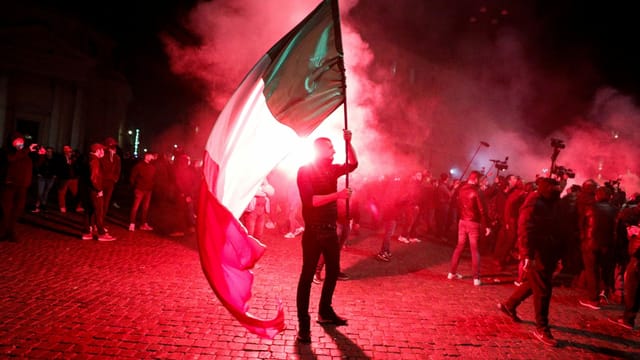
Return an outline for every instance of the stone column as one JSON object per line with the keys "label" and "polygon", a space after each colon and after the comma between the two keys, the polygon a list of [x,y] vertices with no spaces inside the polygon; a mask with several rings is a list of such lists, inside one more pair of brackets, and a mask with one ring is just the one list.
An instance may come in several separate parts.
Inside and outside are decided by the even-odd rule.
{"label": "stone column", "polygon": [[73,115],[71,127],[70,145],[74,148],[79,148],[79,146],[83,144],[84,138],[85,129],[85,125],[83,121],[83,110],[84,92],[83,88],[76,84],[75,89],[75,97]]}

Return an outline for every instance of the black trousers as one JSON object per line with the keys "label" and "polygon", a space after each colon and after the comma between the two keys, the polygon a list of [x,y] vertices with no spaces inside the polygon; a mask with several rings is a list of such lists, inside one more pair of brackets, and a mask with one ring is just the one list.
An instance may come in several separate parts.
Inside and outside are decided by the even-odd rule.
{"label": "black trousers", "polygon": [[535,320],[537,329],[544,331],[549,329],[549,323],[548,319],[550,302],[552,294],[552,276],[555,269],[555,264],[544,264],[536,263],[535,266],[527,271],[525,276],[526,280],[522,285],[517,288],[504,305],[510,309],[514,309],[530,296],[533,295],[533,302],[535,314]]}
{"label": "black trousers", "polygon": [[607,296],[614,291],[614,272],[615,266],[614,259],[610,251],[604,248],[600,248],[596,249],[582,249],[582,255],[587,292],[589,299],[593,301],[597,301],[601,290],[600,285],[603,281]]}
{"label": "black trousers", "polygon": [[15,226],[19,217],[21,216],[25,208],[28,188],[11,184],[4,184],[0,190],[0,201],[2,209],[0,216],[1,221],[0,226],[0,237],[8,236],[9,237],[15,237]]}
{"label": "black trousers", "polygon": [[298,284],[296,300],[297,306],[297,312],[300,332],[310,332],[310,325],[309,306],[312,283],[320,255],[324,257],[326,269],[326,275],[323,283],[318,311],[318,313],[324,316],[330,316],[334,314],[332,306],[332,299],[340,269],[340,242],[336,230],[335,224],[318,226],[310,225],[305,225],[305,230],[302,237],[302,244],[303,260],[302,269]]}
{"label": "black trousers", "polygon": [[640,308],[640,288],[639,284],[640,280],[640,260],[632,256],[626,269],[624,279],[624,302],[625,308],[623,317],[625,322],[629,324],[634,324],[638,312]]}
{"label": "black trousers", "polygon": [[95,227],[95,232],[99,235],[105,235],[104,224],[104,196],[98,196],[98,192],[92,190],[88,190],[88,199],[86,199],[84,207],[85,207],[84,233],[90,233],[90,227],[93,226]]}

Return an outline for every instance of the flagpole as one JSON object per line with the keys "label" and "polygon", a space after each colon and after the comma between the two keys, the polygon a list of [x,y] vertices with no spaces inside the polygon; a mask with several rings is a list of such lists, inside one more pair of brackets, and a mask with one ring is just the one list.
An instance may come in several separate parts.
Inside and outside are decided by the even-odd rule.
{"label": "flagpole", "polygon": [[[340,21],[340,16],[338,0],[324,0],[331,2],[332,15],[334,26],[335,45],[339,55],[338,64],[339,69],[345,76],[344,100],[343,104],[344,124],[344,130],[349,130],[348,123],[347,98],[346,83],[346,74],[344,63],[344,53],[342,43],[342,39]],[[349,162],[349,143],[345,142],[345,162],[346,168],[348,168]],[[347,221],[347,227],[349,224],[348,220],[349,218],[349,198],[346,198],[346,205],[345,214]],[[345,187],[349,188],[349,172],[347,171],[345,176]]]}

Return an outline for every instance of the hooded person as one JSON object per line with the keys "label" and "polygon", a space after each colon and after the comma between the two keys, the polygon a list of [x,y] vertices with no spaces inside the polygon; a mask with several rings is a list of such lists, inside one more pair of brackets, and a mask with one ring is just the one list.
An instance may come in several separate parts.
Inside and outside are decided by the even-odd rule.
{"label": "hooded person", "polygon": [[33,164],[29,154],[30,150],[25,145],[25,137],[17,131],[10,135],[0,155],[0,202],[2,210],[2,219],[0,225],[0,240],[7,240],[12,242],[16,242],[15,226],[18,218],[22,215],[26,203],[27,191],[32,181],[32,174]]}

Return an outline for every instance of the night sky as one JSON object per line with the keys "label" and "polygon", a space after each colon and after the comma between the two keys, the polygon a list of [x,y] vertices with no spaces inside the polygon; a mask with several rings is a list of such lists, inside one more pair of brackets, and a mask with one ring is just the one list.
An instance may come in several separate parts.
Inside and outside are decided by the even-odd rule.
{"label": "night sky", "polygon": [[[640,56],[635,49],[640,28],[631,2],[557,1],[485,0],[340,0],[342,18],[366,45],[366,51],[345,49],[346,62],[370,55],[372,60],[347,75],[347,81],[374,87],[375,94],[364,100],[374,120],[366,126],[377,130],[376,138],[367,139],[366,145],[384,143],[382,155],[391,157],[390,152],[414,156],[417,164],[441,171],[447,161],[461,166],[480,140],[492,142],[490,151],[483,160],[508,156],[526,164],[548,162],[548,137],[563,136],[570,148],[583,142],[602,144],[593,153],[619,153],[621,148],[610,148],[602,138],[613,132],[633,142],[640,112],[637,108],[640,91]],[[252,65],[273,43],[314,7],[317,1],[211,0],[198,8],[195,0],[144,3],[139,1],[36,1],[42,5],[78,17],[113,37],[117,44],[117,66],[129,80],[134,94],[130,117],[133,124],[144,127],[151,123],[156,133],[183,123],[199,123],[203,129],[209,129],[225,100]],[[607,176],[626,172],[639,173],[635,160],[633,166],[623,162]],[[167,38],[185,48],[172,54],[166,50]],[[181,58],[192,58],[190,66],[175,70]],[[605,167],[611,160],[602,156],[591,160]],[[581,161],[583,154],[567,154],[567,161]],[[208,53],[204,50],[214,46],[227,51]],[[578,135],[576,129],[591,129],[595,131]],[[531,151],[544,161],[531,159]],[[238,32],[237,37],[229,36],[228,31]],[[530,172],[530,168],[523,166],[518,170]],[[530,144],[544,143],[537,149]],[[202,108],[210,113],[203,117]]]}
{"label": "night sky", "polygon": [[[391,1],[361,0],[350,15],[360,26],[365,40],[368,32],[393,38],[385,39],[417,53],[422,52],[432,60],[442,62],[455,61],[447,47],[451,42],[477,37],[490,37],[506,26],[516,28],[530,35],[527,53],[531,60],[549,71],[573,76],[575,80],[575,94],[587,102],[594,89],[607,83],[622,91],[634,94],[640,93],[640,55],[634,48],[640,28],[630,1],[601,2],[575,0],[563,1],[543,0],[531,2],[509,0],[465,1],[451,1],[397,0]],[[76,16],[113,37],[118,44],[117,59],[121,68],[133,85],[135,97],[134,113],[167,121],[184,117],[182,107],[198,102],[198,85],[177,79],[169,73],[166,53],[157,34],[168,33],[186,43],[197,43],[198,37],[184,28],[184,19],[198,1],[192,0],[167,0],[150,3],[139,1],[42,1],[35,1],[49,8]],[[443,20],[430,25],[420,19],[433,19],[433,13],[438,13]],[[540,131],[549,131],[558,123],[540,124]],[[384,49],[376,49],[375,39],[371,39],[372,47],[383,54]],[[144,108],[153,103],[155,111]]]}

